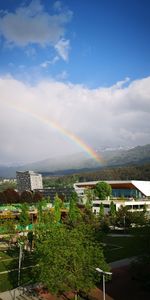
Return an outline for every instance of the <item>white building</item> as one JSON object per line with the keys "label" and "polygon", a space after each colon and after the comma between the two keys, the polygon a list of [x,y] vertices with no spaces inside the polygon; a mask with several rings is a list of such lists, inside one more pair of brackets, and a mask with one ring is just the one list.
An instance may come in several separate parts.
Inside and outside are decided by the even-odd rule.
{"label": "white building", "polygon": [[[103,203],[105,211],[105,213],[109,212],[111,200],[113,200],[117,211],[121,206],[125,206],[128,207],[130,211],[142,211],[144,206],[146,205],[147,211],[149,211],[150,213],[150,181],[143,181],[131,180],[129,181],[104,181],[111,185],[112,191],[112,199],[110,200],[100,200],[96,197],[94,195],[93,200],[93,211],[96,215],[97,214],[99,213],[100,205],[101,201]],[[90,181],[92,182],[87,182],[75,183],[74,186],[75,190],[77,193],[82,202],[84,202],[86,197],[85,196],[85,191],[88,189],[94,189],[94,188],[99,181]]]}
{"label": "white building", "polygon": [[17,173],[16,171],[16,175],[18,191],[21,192],[26,190],[30,191],[34,191],[36,189],[43,189],[42,176],[41,174],[36,173],[32,171],[23,171],[25,172],[18,171]]}

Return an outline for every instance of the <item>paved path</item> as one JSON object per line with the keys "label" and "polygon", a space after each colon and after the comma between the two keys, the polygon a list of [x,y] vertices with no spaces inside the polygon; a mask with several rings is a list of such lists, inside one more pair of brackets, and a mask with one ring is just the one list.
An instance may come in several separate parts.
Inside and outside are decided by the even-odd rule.
{"label": "paved path", "polygon": [[113,234],[109,234],[106,236],[113,237],[132,237],[135,235],[129,234],[125,234],[121,233],[123,234],[119,234],[111,233]]}
{"label": "paved path", "polygon": [[22,294],[23,294],[23,289],[17,288],[15,289],[1,293],[0,294],[0,300],[2,299],[3,300],[13,300],[18,299],[15,297],[17,297]]}
{"label": "paved path", "polygon": [[118,267],[123,267],[128,265],[132,262],[134,262],[137,258],[137,256],[132,257],[128,258],[127,258],[116,261],[109,263],[109,266],[113,269],[120,268]]}

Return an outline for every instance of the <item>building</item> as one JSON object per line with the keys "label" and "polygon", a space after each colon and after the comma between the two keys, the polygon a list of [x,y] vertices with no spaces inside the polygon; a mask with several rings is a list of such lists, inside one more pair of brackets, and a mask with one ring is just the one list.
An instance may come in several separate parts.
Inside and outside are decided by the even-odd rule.
{"label": "building", "polygon": [[41,174],[36,173],[32,171],[17,171],[16,174],[17,183],[18,191],[21,192],[26,191],[24,190],[33,191],[36,189],[43,189],[42,176]]}
{"label": "building", "polygon": [[[128,181],[104,181],[111,185],[112,191],[112,196],[110,201],[109,199],[105,200],[100,200],[94,196],[93,199],[93,213],[98,214],[101,202],[103,203],[105,211],[105,213],[109,212],[109,210],[111,201],[112,199],[115,205],[117,210],[122,206],[126,206],[131,211],[142,211],[144,206],[146,205],[147,211],[150,212],[150,181],[143,181],[132,180]],[[94,189],[94,188],[99,181],[92,181],[90,182],[85,182],[75,183],[74,186],[75,190],[77,193],[81,202],[82,202],[86,201],[85,192],[85,190],[90,189]]]}
{"label": "building", "polygon": [[49,197],[51,202],[55,202],[54,201],[56,194],[57,194],[60,199],[65,202],[70,200],[72,195],[74,191],[73,186],[72,188],[70,187],[50,187],[48,188],[40,189],[36,189],[35,192],[40,192],[44,198],[45,198]]}

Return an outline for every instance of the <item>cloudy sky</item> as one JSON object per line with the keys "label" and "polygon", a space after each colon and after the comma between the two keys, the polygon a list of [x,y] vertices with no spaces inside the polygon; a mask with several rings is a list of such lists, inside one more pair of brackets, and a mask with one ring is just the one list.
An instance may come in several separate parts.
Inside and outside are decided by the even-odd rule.
{"label": "cloudy sky", "polygon": [[[75,140],[79,139],[94,149],[99,149],[105,147],[130,147],[150,143],[150,5],[149,0],[96,0],[92,1],[82,0],[66,0],[62,1],[42,0],[0,0],[0,164],[30,162],[60,155],[79,152],[84,150]],[[72,141],[65,132],[72,134],[76,137]]]}

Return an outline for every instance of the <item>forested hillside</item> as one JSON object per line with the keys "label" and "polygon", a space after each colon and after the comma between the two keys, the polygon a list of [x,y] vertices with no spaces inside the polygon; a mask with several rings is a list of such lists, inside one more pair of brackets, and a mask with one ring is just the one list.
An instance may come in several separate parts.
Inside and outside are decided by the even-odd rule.
{"label": "forested hillside", "polygon": [[121,167],[108,168],[102,169],[98,171],[92,172],[87,172],[79,175],[79,179],[80,181],[84,180],[88,181],[89,180],[129,180],[133,179],[136,180],[150,180],[150,162],[149,164],[139,165],[136,166],[136,165]]}
{"label": "forested hillside", "polygon": [[133,165],[122,167],[118,167],[106,168],[94,171],[85,172],[81,173],[76,173],[76,174],[58,177],[45,177],[44,180],[44,186],[55,186],[53,185],[62,186],[70,186],[75,182],[80,181],[80,182],[84,181],[103,180],[150,180],[150,162],[149,164],[139,165]]}

